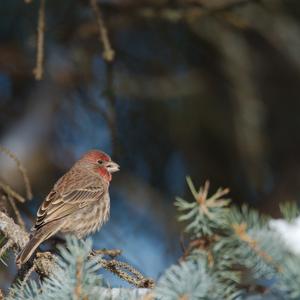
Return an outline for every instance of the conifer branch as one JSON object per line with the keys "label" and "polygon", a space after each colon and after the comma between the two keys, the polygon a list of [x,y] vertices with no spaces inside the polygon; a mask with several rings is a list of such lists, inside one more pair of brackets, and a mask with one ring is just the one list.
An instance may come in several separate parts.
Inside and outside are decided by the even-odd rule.
{"label": "conifer branch", "polygon": [[[110,259],[99,258],[99,264],[100,266],[115,274],[125,281],[138,287],[151,288],[155,285],[152,279],[145,277],[138,271],[127,263],[115,260],[116,259],[108,260]],[[4,213],[0,211],[0,232],[8,239],[9,247],[13,247],[19,252],[25,245],[29,239],[29,234]],[[37,253],[36,257],[33,262],[34,270],[42,276],[49,276],[56,267],[56,256],[48,252],[43,253]],[[121,251],[116,249],[110,250],[105,249],[103,250],[92,250],[89,257],[95,257],[99,255],[99,253],[106,254],[112,256],[120,255]],[[26,264],[25,268],[30,268],[33,266]],[[26,274],[26,269],[21,272]]]}

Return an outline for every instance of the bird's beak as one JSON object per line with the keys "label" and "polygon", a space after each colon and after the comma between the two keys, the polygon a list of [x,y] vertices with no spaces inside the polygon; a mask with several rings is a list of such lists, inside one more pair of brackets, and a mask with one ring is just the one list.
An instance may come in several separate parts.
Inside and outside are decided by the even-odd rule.
{"label": "bird's beak", "polygon": [[116,163],[112,161],[108,161],[110,162],[106,162],[105,165],[106,169],[111,173],[112,173],[116,172],[120,170],[120,166]]}

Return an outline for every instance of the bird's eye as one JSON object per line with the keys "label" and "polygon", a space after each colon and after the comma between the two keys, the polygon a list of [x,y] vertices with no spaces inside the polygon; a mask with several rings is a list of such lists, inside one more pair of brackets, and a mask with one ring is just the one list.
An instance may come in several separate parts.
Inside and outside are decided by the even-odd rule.
{"label": "bird's eye", "polygon": [[102,165],[103,164],[103,160],[99,160],[97,161],[99,165]]}

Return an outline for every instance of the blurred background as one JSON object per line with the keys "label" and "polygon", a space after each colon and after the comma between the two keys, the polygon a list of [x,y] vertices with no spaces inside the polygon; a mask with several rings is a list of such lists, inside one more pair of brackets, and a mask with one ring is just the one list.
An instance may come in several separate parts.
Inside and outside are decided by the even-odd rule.
{"label": "blurred background", "polygon": [[[123,250],[124,259],[147,275],[156,279],[166,267],[177,261],[182,253],[180,242],[182,235],[180,224],[176,223],[176,211],[173,205],[175,196],[190,197],[184,177],[190,175],[197,186],[209,178],[213,190],[220,186],[231,188],[230,196],[237,205],[245,202],[263,212],[279,217],[278,202],[298,200],[300,189],[300,83],[300,2],[295,0],[98,0],[115,58],[110,64],[103,59],[98,24],[90,2],[82,0],[46,1],[46,21],[44,53],[44,74],[42,80],[36,81],[33,74],[36,58],[36,36],[38,19],[39,1],[10,0],[0,2],[0,143],[18,156],[28,171],[34,196],[30,202],[18,205],[29,229],[38,206],[56,181],[85,151],[95,148],[108,152],[121,166],[121,172],[115,174],[111,187],[111,220],[93,237],[95,248],[119,248]],[[14,163],[1,153],[0,162],[0,176],[24,195],[24,184]],[[0,271],[0,288],[5,288],[14,276],[13,261],[8,269],[2,265]],[[109,281],[116,285],[126,285],[115,278]]]}

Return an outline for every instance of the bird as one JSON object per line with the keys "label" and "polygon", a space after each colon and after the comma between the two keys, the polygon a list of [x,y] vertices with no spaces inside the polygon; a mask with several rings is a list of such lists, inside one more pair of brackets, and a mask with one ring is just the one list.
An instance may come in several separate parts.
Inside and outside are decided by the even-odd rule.
{"label": "bird", "polygon": [[108,220],[110,212],[110,207],[109,186],[112,179],[112,173],[119,171],[120,168],[118,164],[111,160],[110,156],[104,152],[99,150],[90,150],[83,155],[71,168],[68,172],[63,175],[54,185],[52,189],[40,206],[38,210],[35,224],[31,230],[30,238],[28,242],[17,256],[16,261],[17,267],[26,263],[40,244],[57,233],[72,234],[80,239],[100,229],[104,223]]}

